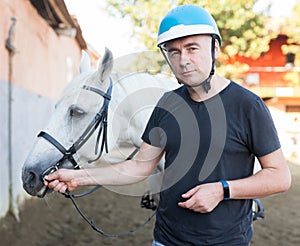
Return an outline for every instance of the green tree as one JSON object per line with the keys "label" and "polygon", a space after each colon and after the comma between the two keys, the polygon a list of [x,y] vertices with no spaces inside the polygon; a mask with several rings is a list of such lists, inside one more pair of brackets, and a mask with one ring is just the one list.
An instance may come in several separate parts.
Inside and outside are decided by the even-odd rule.
{"label": "green tree", "polygon": [[289,43],[293,43],[299,45],[300,45],[300,14],[299,16],[300,10],[300,1],[297,1],[297,2],[291,14],[287,19],[285,27],[286,27],[285,30],[289,38]]}
{"label": "green tree", "polygon": [[[228,64],[231,57],[237,55],[249,57],[258,57],[261,53],[266,52],[269,48],[268,44],[272,37],[269,32],[265,29],[264,25],[267,17],[262,13],[253,13],[253,7],[258,0],[220,0],[216,1],[206,0],[166,0],[162,1],[152,0],[107,0],[108,8],[111,14],[121,17],[129,17],[133,23],[134,29],[134,33],[145,46],[152,51],[156,46],[156,40],[159,23],[165,14],[172,8],[178,5],[190,3],[191,4],[196,4],[205,8],[212,14],[216,21],[222,37],[222,55],[219,60],[219,65]],[[232,70],[230,70],[227,76],[232,75],[231,71],[236,71],[236,67]],[[241,68],[244,66],[238,66]]]}
{"label": "green tree", "polygon": [[283,53],[288,54],[294,54],[296,55],[295,60],[295,64],[296,66],[300,66],[300,15],[299,17],[300,9],[300,1],[298,1],[295,6],[291,14],[286,20],[285,24],[282,28],[282,32],[286,34],[289,38],[288,39],[288,44],[283,46],[282,49]]}

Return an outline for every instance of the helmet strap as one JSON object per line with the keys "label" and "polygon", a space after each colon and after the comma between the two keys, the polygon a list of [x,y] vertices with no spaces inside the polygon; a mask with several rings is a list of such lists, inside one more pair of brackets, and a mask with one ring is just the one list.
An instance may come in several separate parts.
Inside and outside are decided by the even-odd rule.
{"label": "helmet strap", "polygon": [[212,67],[209,75],[207,79],[202,82],[201,84],[206,93],[208,93],[208,92],[211,88],[211,81],[213,74],[214,76],[215,70],[215,65],[216,61],[215,54],[215,44],[216,36],[214,35],[212,35],[211,51],[212,61]]}

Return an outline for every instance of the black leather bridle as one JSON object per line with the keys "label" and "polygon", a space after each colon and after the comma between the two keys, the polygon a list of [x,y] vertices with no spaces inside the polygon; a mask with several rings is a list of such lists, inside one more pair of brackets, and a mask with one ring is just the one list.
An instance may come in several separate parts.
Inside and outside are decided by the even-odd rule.
{"label": "black leather bridle", "polygon": [[[48,168],[43,172],[41,176],[42,182],[45,181],[44,177],[49,174],[54,172],[58,170],[66,160],[70,161],[73,165],[73,169],[80,169],[79,165],[76,161],[73,156],[86,142],[98,128],[98,133],[95,148],[95,154],[98,156],[94,159],[89,161],[89,163],[96,161],[100,158],[105,147],[106,154],[108,152],[107,137],[107,124],[108,108],[111,97],[112,89],[112,81],[110,78],[110,85],[106,92],[103,91],[96,88],[84,85],[81,89],[92,91],[102,96],[104,99],[103,105],[93,119],[79,138],[67,149],[61,144],[56,139],[46,132],[42,131],[38,134],[38,137],[42,137],[50,143],[63,154],[62,158],[54,165]],[[130,234],[136,231],[146,225],[154,216],[156,212],[156,207],[151,207],[152,210],[155,210],[148,218],[145,222],[138,226],[128,231],[121,233],[117,234],[113,234],[107,233],[97,227],[93,221],[88,219],[85,215],[80,209],[75,200],[75,198],[81,197],[90,194],[103,186],[99,185],[84,193],[76,195],[72,194],[69,190],[66,190],[65,197],[70,198],[77,211],[84,220],[97,232],[103,236],[108,237],[116,237],[125,236]],[[45,196],[48,189],[48,186],[40,196],[41,197]],[[99,151],[99,142],[102,134],[102,141],[101,146]],[[135,156],[136,150],[131,154]],[[128,159],[133,157],[129,156]]]}
{"label": "black leather bridle", "polygon": [[[107,137],[107,124],[108,108],[111,97],[112,89],[112,81],[110,78],[110,84],[106,92],[96,88],[84,85],[81,89],[92,91],[102,96],[104,99],[103,105],[93,119],[79,138],[67,149],[60,143],[56,139],[46,132],[42,131],[38,134],[38,137],[42,137],[54,146],[58,150],[63,154],[62,158],[54,165],[45,170],[42,174],[41,178],[44,182],[44,176],[58,170],[66,160],[70,161],[75,169],[79,169],[80,167],[76,161],[73,156],[87,141],[98,128],[98,133],[95,148],[95,153],[98,156],[94,159],[89,161],[89,163],[96,161],[100,158],[105,147],[106,154],[108,152]],[[102,134],[102,141],[101,146],[99,151],[99,142]]]}

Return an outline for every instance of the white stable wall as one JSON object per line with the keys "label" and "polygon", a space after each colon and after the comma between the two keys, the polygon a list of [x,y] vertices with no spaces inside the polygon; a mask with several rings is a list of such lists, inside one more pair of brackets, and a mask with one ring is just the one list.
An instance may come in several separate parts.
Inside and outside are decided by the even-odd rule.
{"label": "white stable wall", "polygon": [[[22,167],[29,152],[37,138],[36,137],[38,133],[46,124],[50,116],[54,109],[54,100],[35,94],[20,87],[12,85],[11,90],[11,105],[9,108],[9,99],[8,82],[0,81],[0,99],[1,107],[0,116],[9,115],[9,109],[11,113],[11,123],[9,128],[8,117],[1,117],[1,122],[0,135],[1,139],[0,148],[1,163],[0,182],[0,217],[3,217],[9,209],[18,219],[19,207],[28,196],[23,189],[22,185],[21,176]],[[11,146],[9,146],[9,138],[11,138]]]}

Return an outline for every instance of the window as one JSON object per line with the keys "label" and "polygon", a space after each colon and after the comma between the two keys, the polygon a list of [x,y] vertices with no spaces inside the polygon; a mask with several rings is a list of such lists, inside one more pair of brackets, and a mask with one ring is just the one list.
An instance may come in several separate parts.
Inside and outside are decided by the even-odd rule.
{"label": "window", "polygon": [[258,85],[260,80],[260,77],[258,73],[250,73],[249,75],[248,73],[245,80],[248,85]]}
{"label": "window", "polygon": [[295,54],[293,53],[287,53],[286,56],[286,63],[285,67],[288,68],[292,68],[294,67],[295,59]]}

